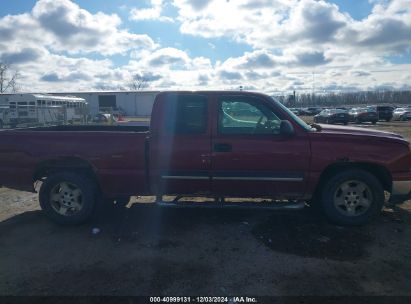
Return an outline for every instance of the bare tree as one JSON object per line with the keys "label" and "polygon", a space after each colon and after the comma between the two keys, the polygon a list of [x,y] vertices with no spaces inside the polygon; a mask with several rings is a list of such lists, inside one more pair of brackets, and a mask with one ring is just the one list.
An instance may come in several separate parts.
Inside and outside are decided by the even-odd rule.
{"label": "bare tree", "polygon": [[136,75],[133,75],[132,79],[129,83],[128,86],[130,90],[135,90],[133,91],[142,90],[148,87],[148,79],[142,75],[138,74],[134,74]]}
{"label": "bare tree", "polygon": [[15,92],[17,91],[17,81],[20,75],[19,75],[18,71],[11,71],[10,67],[8,64],[0,62],[0,93],[4,93],[8,91]]}

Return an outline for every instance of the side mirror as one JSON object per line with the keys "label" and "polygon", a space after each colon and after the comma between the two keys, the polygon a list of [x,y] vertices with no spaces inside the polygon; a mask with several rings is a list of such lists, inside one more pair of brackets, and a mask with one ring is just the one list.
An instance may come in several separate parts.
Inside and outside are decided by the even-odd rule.
{"label": "side mirror", "polygon": [[293,125],[287,120],[282,120],[280,126],[280,134],[286,137],[290,137],[294,135],[295,132],[294,129]]}

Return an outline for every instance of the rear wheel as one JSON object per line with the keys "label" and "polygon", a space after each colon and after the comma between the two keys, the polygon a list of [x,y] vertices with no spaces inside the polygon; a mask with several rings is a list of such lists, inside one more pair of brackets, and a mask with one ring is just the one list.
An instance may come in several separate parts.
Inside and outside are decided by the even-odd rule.
{"label": "rear wheel", "polygon": [[350,169],[335,175],[326,182],[322,190],[322,209],[327,219],[334,223],[342,225],[360,225],[365,224],[378,214],[382,208],[384,201],[384,191],[382,185],[375,176],[365,171],[356,169]]}
{"label": "rear wheel", "polygon": [[97,188],[95,182],[90,178],[84,175],[72,172],[60,172],[49,176],[42,184],[39,195],[40,206],[48,217],[55,222],[61,224],[78,224],[87,220],[93,212],[96,201]]}

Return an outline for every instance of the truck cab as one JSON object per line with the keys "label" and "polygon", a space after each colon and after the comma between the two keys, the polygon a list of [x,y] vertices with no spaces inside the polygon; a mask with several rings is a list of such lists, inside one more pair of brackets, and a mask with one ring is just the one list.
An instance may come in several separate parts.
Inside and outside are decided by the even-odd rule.
{"label": "truck cab", "polygon": [[150,165],[151,185],[157,185],[157,192],[166,194],[181,193],[211,193],[216,196],[252,196],[286,197],[292,199],[304,198],[306,194],[306,185],[309,171],[310,155],[310,146],[307,132],[310,127],[288,119],[288,111],[284,108],[275,106],[270,99],[263,95],[231,92],[217,93],[204,92],[188,93],[161,93],[154,104],[152,122],[150,132]]}

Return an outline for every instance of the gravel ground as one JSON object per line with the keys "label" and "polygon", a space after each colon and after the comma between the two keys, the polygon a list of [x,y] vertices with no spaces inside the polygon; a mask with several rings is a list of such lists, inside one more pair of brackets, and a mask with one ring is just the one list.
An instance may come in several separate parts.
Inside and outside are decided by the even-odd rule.
{"label": "gravel ground", "polygon": [[[161,208],[145,203],[152,198],[134,198],[126,208],[105,207],[100,209],[87,224],[74,227],[64,227],[53,224],[45,218],[39,208],[36,194],[0,188],[0,295],[208,295],[273,295],[277,296],[296,295],[404,295],[411,296],[411,201],[396,207],[385,207],[380,218],[365,227],[348,228],[330,225],[314,215],[309,208],[298,211],[192,209]],[[382,123],[376,128],[393,130],[410,137],[411,123]],[[93,228],[99,228],[97,235],[92,233]]]}

